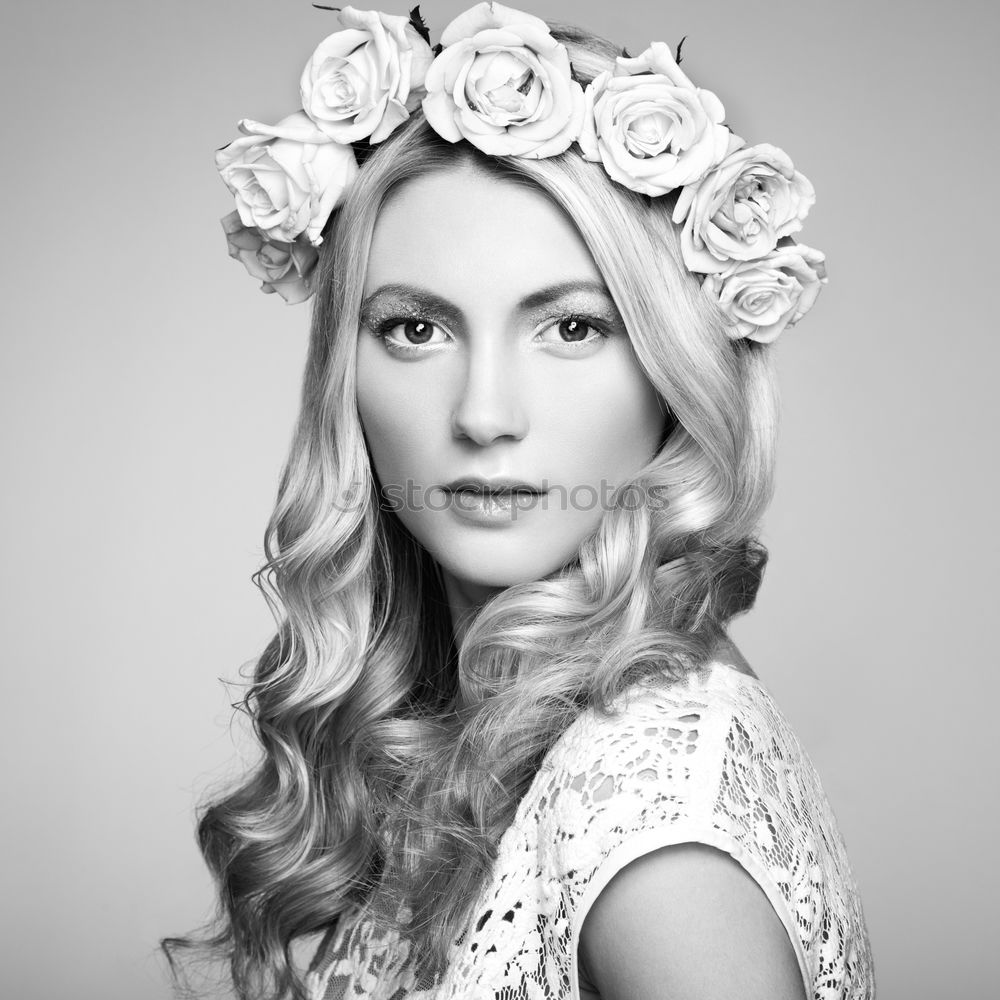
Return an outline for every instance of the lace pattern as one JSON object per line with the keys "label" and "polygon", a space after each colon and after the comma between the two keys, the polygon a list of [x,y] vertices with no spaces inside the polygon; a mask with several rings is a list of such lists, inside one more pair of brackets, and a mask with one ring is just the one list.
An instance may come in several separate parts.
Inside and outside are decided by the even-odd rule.
{"label": "lace pattern", "polygon": [[658,847],[687,842],[708,843],[734,856],[763,888],[789,933],[809,996],[816,1000],[871,1000],[874,996],[873,964],[860,900],[841,836],[817,774],[790,727],[759,680],[717,664],[703,674],[671,686],[641,684],[624,693],[613,716],[585,711],[553,745],[499,844],[494,871],[481,896],[477,919],[456,942],[442,982],[418,985],[404,940],[375,940],[367,921],[346,922],[333,938],[310,978],[311,1000],[562,1000],[579,997],[576,950],[584,917],[601,890],[625,864]]}

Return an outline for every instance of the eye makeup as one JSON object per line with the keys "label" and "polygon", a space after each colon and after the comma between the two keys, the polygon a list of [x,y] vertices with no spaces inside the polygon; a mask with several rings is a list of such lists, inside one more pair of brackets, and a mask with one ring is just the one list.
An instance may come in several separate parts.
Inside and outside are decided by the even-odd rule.
{"label": "eye makeup", "polygon": [[[593,327],[606,336],[613,334],[626,335],[624,323],[609,295],[600,286],[588,282],[554,286],[555,294],[544,292],[533,293],[522,300],[519,309],[531,325],[576,319]],[[360,321],[375,337],[383,337],[393,326],[407,320],[429,322],[444,328],[465,329],[465,318],[463,313],[444,299],[411,286],[384,286],[367,297],[362,305]],[[561,346],[572,346],[574,342],[564,342]]]}
{"label": "eye makeup", "polygon": [[434,322],[448,319],[419,304],[393,298],[377,300],[363,310],[360,319],[361,324],[368,328],[374,335],[381,335],[394,325],[407,320],[416,321]]}
{"label": "eye makeup", "polygon": [[[533,342],[564,356],[590,351],[600,342],[608,340],[613,333],[608,331],[606,322],[596,317],[578,312],[554,311],[541,321],[541,329],[534,334]],[[390,337],[392,331],[406,322],[418,322],[440,330],[442,326],[422,314],[403,315],[399,310],[387,309],[385,313],[374,313],[363,323],[374,337],[380,340],[388,352],[397,356],[413,357],[434,352],[445,345],[441,342],[424,344],[405,344]],[[558,339],[543,339],[542,334],[565,322],[577,322],[592,331],[584,340],[566,341]]]}

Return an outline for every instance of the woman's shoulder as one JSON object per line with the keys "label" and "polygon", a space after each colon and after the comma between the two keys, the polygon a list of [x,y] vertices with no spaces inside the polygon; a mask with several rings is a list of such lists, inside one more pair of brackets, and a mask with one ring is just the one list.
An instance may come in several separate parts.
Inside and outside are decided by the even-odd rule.
{"label": "woman's shoulder", "polygon": [[661,796],[668,786],[692,808],[709,808],[723,776],[728,757],[750,754],[756,757],[781,751],[796,757],[800,751],[798,741],[763,684],[751,673],[717,660],[679,680],[659,676],[646,679],[625,689],[604,712],[595,706],[585,710],[558,739],[543,762],[539,773],[555,792],[560,786],[572,794],[547,799],[550,805],[596,807],[614,797],[613,809],[620,812],[629,793],[641,799]]}
{"label": "woman's shoulder", "polygon": [[540,877],[558,886],[576,939],[588,910],[619,870],[653,851],[680,844],[701,844],[721,850],[739,862],[765,892],[787,929],[806,981],[818,982],[832,971],[852,988],[834,996],[867,996],[872,977],[867,932],[856,887],[840,832],[818,775],[800,741],[764,684],[750,670],[715,660],[698,673],[668,685],[649,681],[626,690],[609,714],[587,710],[569,727],[543,764],[535,799]]}
{"label": "woman's shoulder", "polygon": [[679,681],[648,679],[625,690],[607,712],[588,708],[569,726],[544,759],[525,807],[534,813],[544,859],[561,878],[571,871],[583,875],[589,863],[597,863],[617,851],[637,857],[651,846],[688,842],[705,843],[746,857],[748,865],[767,869],[786,882],[792,869],[819,855],[849,876],[849,870],[836,822],[820,779],[799,738],[763,682],[751,672],[718,659]]}

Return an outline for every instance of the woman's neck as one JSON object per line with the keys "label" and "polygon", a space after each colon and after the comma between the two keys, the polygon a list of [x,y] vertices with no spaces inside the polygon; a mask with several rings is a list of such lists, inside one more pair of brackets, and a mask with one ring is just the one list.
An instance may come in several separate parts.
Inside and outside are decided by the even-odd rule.
{"label": "woman's neck", "polygon": [[711,655],[712,659],[727,665],[739,672],[753,677],[757,676],[746,659],[728,636],[724,636],[713,649]]}
{"label": "woman's neck", "polygon": [[[456,649],[460,648],[471,620],[486,601],[505,588],[471,584],[459,580],[445,570],[441,572],[450,612],[455,645]],[[728,636],[724,635],[712,650],[711,659],[723,663],[735,670],[753,677],[757,676],[746,659]],[[461,705],[460,696],[455,705]]]}
{"label": "woman's neck", "polygon": [[449,606],[456,648],[460,647],[467,631],[468,625],[479,609],[493,596],[506,588],[472,584],[461,581],[445,570],[441,571]]}

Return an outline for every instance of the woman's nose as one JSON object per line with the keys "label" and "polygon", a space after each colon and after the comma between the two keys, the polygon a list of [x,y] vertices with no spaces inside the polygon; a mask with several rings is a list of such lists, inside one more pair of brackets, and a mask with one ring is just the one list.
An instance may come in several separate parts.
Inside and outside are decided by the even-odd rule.
{"label": "woman's nose", "polygon": [[513,358],[508,357],[503,343],[484,344],[480,343],[470,349],[464,375],[464,382],[459,388],[460,395],[452,416],[452,429],[456,436],[470,439],[481,445],[487,445],[500,438],[509,437],[519,441],[528,431],[527,415],[522,403],[517,367]]}

